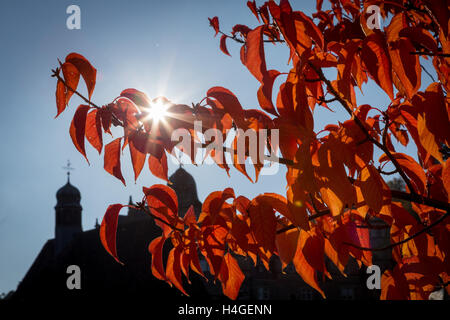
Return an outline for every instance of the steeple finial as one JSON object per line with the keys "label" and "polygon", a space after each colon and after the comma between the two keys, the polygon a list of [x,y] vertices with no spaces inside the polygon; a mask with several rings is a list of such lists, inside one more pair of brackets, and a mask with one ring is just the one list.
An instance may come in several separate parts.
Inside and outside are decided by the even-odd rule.
{"label": "steeple finial", "polygon": [[67,182],[70,183],[70,170],[75,170],[73,169],[75,168],[71,167],[71,163],[70,160],[67,160],[67,164],[64,168],[63,166],[63,169],[67,170],[67,178],[68,178]]}

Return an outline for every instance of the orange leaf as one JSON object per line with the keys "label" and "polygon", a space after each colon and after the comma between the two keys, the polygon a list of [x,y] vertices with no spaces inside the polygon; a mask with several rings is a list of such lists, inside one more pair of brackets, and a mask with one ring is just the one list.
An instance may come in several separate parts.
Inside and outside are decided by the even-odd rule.
{"label": "orange leaf", "polygon": [[112,135],[110,129],[112,121],[112,112],[108,109],[106,107],[102,107],[102,108],[98,110],[100,114],[102,127],[105,133],[108,133]]}
{"label": "orange leaf", "polygon": [[442,174],[442,179],[445,190],[447,191],[448,199],[450,199],[450,159],[447,159],[445,163],[444,164]]}
{"label": "orange leaf", "polygon": [[[152,214],[156,216],[170,224],[175,225],[178,214],[178,202],[177,197],[175,191],[171,188],[165,185],[160,184],[156,184],[148,188],[144,187],[143,191],[146,197],[147,204]],[[163,231],[166,236],[171,232],[171,228],[164,223],[160,221],[156,220],[155,222]]]}
{"label": "orange leaf", "polygon": [[116,242],[117,223],[120,210],[124,207],[120,204],[115,204],[109,206],[106,211],[101,224],[99,232],[100,234],[100,239],[102,244],[108,253],[113,256],[116,261],[123,265],[123,264],[119,259],[117,255]]}
{"label": "orange leaf", "polygon": [[402,87],[398,88],[401,92],[403,88],[407,96],[410,100],[420,87],[421,83],[421,69],[419,61],[419,56],[410,54],[416,50],[409,39],[401,38],[390,45],[390,54],[393,70],[401,82]]}
{"label": "orange leaf", "polygon": [[246,43],[241,49],[241,60],[243,64],[247,67],[252,74],[258,81],[262,82],[267,75],[267,71],[265,58],[264,51],[263,34],[266,27],[262,25],[249,32],[247,36]]}
{"label": "orange leaf", "polygon": [[218,34],[220,30],[219,25],[219,21],[217,16],[216,16],[212,18],[208,18],[208,19],[210,23],[210,27],[211,25],[214,29],[216,33],[215,34],[216,37],[217,35]]}
{"label": "orange leaf", "polygon": [[85,134],[88,141],[100,154],[103,146],[102,129],[101,118],[101,114],[98,109],[94,109],[94,110],[87,114],[86,123],[86,130]]}
{"label": "orange leaf", "polygon": [[137,106],[142,108],[149,108],[150,106],[150,100],[145,93],[132,88],[130,89],[126,89],[121,92],[120,95],[129,99]]}
{"label": "orange leaf", "polygon": [[362,169],[360,178],[361,182],[361,191],[364,198],[368,206],[372,209],[377,213],[381,210],[383,199],[383,182],[378,172],[371,164]]}
{"label": "orange leaf", "polygon": [[141,172],[146,160],[146,154],[140,151],[135,147],[134,140],[130,140],[129,147],[132,165],[133,165],[133,169],[135,177],[135,181],[136,181]]}
{"label": "orange leaf", "polygon": [[273,208],[265,201],[261,201],[261,195],[252,200],[249,208],[250,222],[250,227],[253,233],[258,244],[262,246],[265,251],[273,252],[275,245],[276,219]]}
{"label": "orange leaf", "polygon": [[57,83],[56,94],[55,92],[57,109],[57,114],[55,117],[55,118],[59,116],[65,109],[67,104],[66,103],[66,90],[64,84],[61,80],[58,80]]}
{"label": "orange leaf", "polygon": [[362,46],[362,58],[367,69],[376,82],[388,95],[392,100],[394,99],[393,92],[391,72],[391,61],[387,52],[385,40],[381,34],[376,32],[366,37]]}
{"label": "orange leaf", "polygon": [[241,270],[236,260],[230,253],[226,253],[223,260],[219,277],[219,279],[222,283],[223,293],[228,297],[233,300],[237,299],[241,285],[245,278],[245,276]]}
{"label": "orange leaf", "polygon": [[151,254],[151,267],[153,275],[157,278],[161,280],[167,280],[167,278],[164,270],[162,254],[164,243],[166,239],[164,236],[162,236],[155,238],[150,244],[148,248],[148,249]]}
{"label": "orange leaf", "polygon": [[436,141],[435,135],[431,132],[427,126],[427,122],[429,123],[426,118],[428,116],[425,114],[423,115],[419,114],[417,120],[417,128],[419,136],[419,139],[424,149],[431,155],[436,159],[442,163],[443,161],[442,156],[439,150],[440,149]]}
{"label": "orange leaf", "polygon": [[207,98],[211,97],[216,99],[213,108],[216,108],[223,112],[227,113],[237,122],[238,126],[243,127],[239,125],[244,115],[243,109],[237,97],[229,90],[225,88],[221,87],[212,87],[207,92]]}
{"label": "orange leaf", "polygon": [[268,77],[265,78],[264,81],[259,88],[257,93],[258,101],[262,109],[276,116],[278,116],[272,101],[272,97],[273,85],[275,80],[277,76],[281,74],[278,70],[268,70]]}
{"label": "orange leaf", "polygon": [[301,230],[298,240],[297,250],[293,259],[294,266],[298,274],[302,277],[305,282],[320,293],[324,299],[326,298],[323,290],[319,287],[316,270],[323,271],[324,269],[324,240],[315,233],[310,234],[307,231]]}
{"label": "orange leaf", "polygon": [[90,99],[94,90],[96,82],[96,75],[97,71],[84,56],[76,53],[71,53],[66,57],[65,62],[68,62],[75,66],[83,78],[87,86],[89,99]]}
{"label": "orange leaf", "polygon": [[70,130],[70,135],[74,144],[76,148],[86,159],[89,162],[86,155],[85,148],[85,137],[86,121],[87,113],[90,108],[88,105],[80,105],[75,112],[74,117],[71,123]]}
{"label": "orange leaf", "polygon": [[68,86],[66,97],[66,104],[68,104],[70,99],[74,92],[77,88],[79,82],[80,74],[76,67],[72,64],[68,62],[65,62],[61,67],[65,81],[67,88]]}
{"label": "orange leaf", "polygon": [[279,257],[282,263],[282,270],[291,262],[295,255],[298,241],[299,233],[299,229],[292,229],[285,232],[280,233],[276,235],[276,245]]}
{"label": "orange leaf", "polygon": [[256,4],[255,0],[251,1],[247,1],[247,5],[248,7],[258,20],[259,22],[260,20],[260,19],[258,15],[258,10],[257,12]]}
{"label": "orange leaf", "polygon": [[189,296],[184,289],[182,285],[181,272],[181,259],[182,247],[176,247],[171,250],[168,257],[166,268],[166,274],[168,282],[172,284],[181,291],[181,292],[187,296]]}
{"label": "orange leaf", "polygon": [[167,157],[165,153],[164,151],[161,158],[159,160],[156,156],[150,155],[148,160],[149,168],[153,175],[161,179],[168,181],[168,174]]}
{"label": "orange leaf", "polygon": [[121,150],[121,138],[117,138],[105,146],[104,153],[104,169],[109,173],[117,178],[122,181],[123,184],[126,185],[121,170],[120,158]]}
{"label": "orange leaf", "polygon": [[306,199],[304,191],[300,189],[298,183],[296,183],[289,187],[287,191],[288,208],[291,216],[291,218],[287,217],[293,222],[294,225],[298,226],[304,230],[309,230],[308,214],[306,210]]}
{"label": "orange leaf", "polygon": [[[411,180],[416,187],[415,191],[419,193],[423,195],[426,189],[427,181],[425,173],[422,167],[411,157],[405,154],[401,153],[392,153],[393,156],[397,161],[403,170],[406,174]],[[389,159],[385,153],[380,157],[379,162],[389,161]]]}
{"label": "orange leaf", "polygon": [[311,41],[312,39],[318,47],[322,49],[324,48],[324,39],[321,31],[311,19],[301,11],[298,11],[293,13],[294,20],[297,36],[297,42],[306,48],[310,48],[312,44]]}
{"label": "orange leaf", "polygon": [[183,222],[187,225],[191,224],[195,224],[197,221],[193,205],[191,205],[185,214],[183,218]]}
{"label": "orange leaf", "polygon": [[227,48],[226,44],[226,40],[228,37],[229,36],[225,35],[225,34],[221,36],[220,43],[220,48],[222,51],[223,52],[227,55],[231,56]]}

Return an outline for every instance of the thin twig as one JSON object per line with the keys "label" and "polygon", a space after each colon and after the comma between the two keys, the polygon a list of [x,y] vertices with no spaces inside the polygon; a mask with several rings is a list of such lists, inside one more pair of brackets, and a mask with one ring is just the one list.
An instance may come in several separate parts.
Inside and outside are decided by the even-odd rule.
{"label": "thin twig", "polygon": [[420,55],[433,56],[446,57],[450,57],[450,54],[440,53],[426,52],[420,51],[416,51],[418,52],[410,52],[410,54],[415,55]]}
{"label": "thin twig", "polygon": [[100,107],[95,104],[74,89],[68,86],[65,81],[59,74],[59,68],[55,69],[57,70],[52,70],[53,74],[52,73],[52,77],[55,77],[64,84],[65,87],[74,93],[78,96],[84,101],[88,104],[95,108],[100,109]]}
{"label": "thin twig", "polygon": [[425,67],[421,64],[420,65],[421,67],[424,71],[431,79],[434,83],[435,81],[435,80],[433,76],[432,77],[431,73],[429,73]]}
{"label": "thin twig", "polygon": [[384,247],[376,248],[361,247],[352,243],[347,242],[343,242],[343,244],[365,251],[382,251],[390,249],[407,242],[420,235],[423,233],[428,231],[435,226],[440,223],[444,220],[450,215],[448,211],[446,214],[445,214],[433,223],[411,236],[403,240],[389,245]]}

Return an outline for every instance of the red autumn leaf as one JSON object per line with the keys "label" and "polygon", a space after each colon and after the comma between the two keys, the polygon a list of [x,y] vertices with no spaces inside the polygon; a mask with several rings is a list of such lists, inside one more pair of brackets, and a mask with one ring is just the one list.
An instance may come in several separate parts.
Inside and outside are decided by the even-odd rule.
{"label": "red autumn leaf", "polygon": [[225,202],[226,201],[231,198],[235,198],[234,190],[231,188],[226,188],[225,190],[221,191],[217,191],[210,193],[204,201],[202,206],[202,210],[203,212],[207,212],[213,218],[219,214]]}
{"label": "red autumn leaf", "polygon": [[450,159],[447,159],[445,163],[444,164],[442,172],[442,178],[443,184],[447,193],[448,199],[450,199]]}
{"label": "red autumn leaf", "polygon": [[384,37],[379,33],[373,33],[364,40],[361,53],[364,63],[371,76],[375,79],[376,83],[386,92],[391,99],[394,99],[393,93],[391,71],[392,73],[391,61],[387,51]]}
{"label": "red autumn leaf", "polygon": [[410,100],[420,87],[421,83],[421,70],[419,56],[410,53],[416,50],[409,39],[400,38],[395,42],[390,45],[390,56],[391,58],[393,71],[400,81],[402,83],[395,86],[400,90],[398,91],[404,92]]}
{"label": "red autumn leaf", "polygon": [[[435,136],[427,125],[431,122],[426,120],[427,115],[419,114],[417,120],[417,129],[420,141],[423,147],[428,153],[441,162],[443,162],[442,156],[440,152],[440,148],[436,140],[437,140]],[[433,124],[433,126],[435,125],[437,124]]]}
{"label": "red autumn leaf", "polygon": [[403,274],[399,272],[398,268],[394,268],[394,271],[386,270],[383,274],[381,280],[381,293],[380,300],[407,300],[409,297],[409,293],[408,286],[406,282],[406,279]]}
{"label": "red autumn leaf", "polygon": [[152,274],[157,278],[161,280],[167,280],[164,268],[163,262],[163,258],[162,254],[163,252],[163,248],[166,238],[163,236],[162,236],[155,238],[150,244],[148,248],[148,249],[151,254],[151,264]]}
{"label": "red autumn leaf", "polygon": [[85,133],[86,137],[89,142],[98,152],[100,155],[103,145],[102,129],[101,118],[101,114],[98,109],[95,109],[87,114],[86,123],[86,128]]}
{"label": "red autumn leaf", "polygon": [[[403,153],[393,153],[393,156],[397,161],[406,174],[411,180],[416,187],[417,188],[416,192],[423,194],[426,189],[427,181],[425,173],[422,167],[411,157]],[[384,162],[389,160],[388,155],[384,154],[380,157],[379,162]]]}
{"label": "red autumn leaf", "polygon": [[66,105],[68,104],[70,99],[74,92],[77,88],[79,82],[80,74],[76,67],[72,64],[68,62],[65,62],[61,67],[66,85],[68,88],[67,87],[66,100]]}
{"label": "red autumn leaf", "polygon": [[184,223],[187,225],[191,224],[195,224],[197,221],[195,214],[195,213],[193,205],[191,205],[185,214],[183,218]]}
{"label": "red autumn leaf", "polygon": [[260,20],[257,9],[255,0],[251,1],[247,1],[247,5],[248,7],[258,20],[259,22]]}
{"label": "red autumn leaf", "polygon": [[210,22],[210,26],[213,27],[216,33],[215,34],[216,37],[217,35],[218,34],[220,30],[219,25],[219,20],[217,16],[216,16],[212,18],[208,18],[209,22]]}
{"label": "red autumn leaf", "polygon": [[282,267],[283,269],[292,261],[294,257],[296,252],[299,234],[299,229],[292,229],[285,232],[280,233],[276,235],[276,245],[279,257],[282,263]]}
{"label": "red autumn leaf", "polygon": [[159,141],[152,138],[152,135],[142,131],[134,131],[128,138],[128,140],[133,143],[135,148],[140,152],[146,154],[148,153],[160,159],[164,150],[163,144]]}
{"label": "red autumn leaf", "polygon": [[164,222],[155,219],[155,223],[162,229],[165,236],[168,236],[172,229],[167,225],[169,224],[174,226],[176,224],[178,216],[178,200],[175,191],[171,188],[165,185],[160,184],[156,184],[148,188],[144,187],[143,191],[146,197],[147,204],[149,208],[151,213],[155,216],[164,221]]}
{"label": "red autumn leaf", "polygon": [[55,96],[56,96],[57,114],[55,117],[55,118],[59,116],[65,109],[67,104],[66,103],[66,90],[64,84],[61,80],[58,80],[57,85]]}
{"label": "red autumn leaf", "polygon": [[116,238],[118,218],[120,210],[124,207],[120,204],[115,204],[109,206],[106,211],[101,224],[99,234],[100,232],[100,236],[101,242],[104,247],[109,254],[114,257],[115,260],[121,264],[123,264],[119,259],[117,255],[116,242]]}
{"label": "red autumn leaf", "polygon": [[112,119],[112,111],[105,107],[102,107],[102,108],[98,110],[101,118],[101,122],[104,132],[107,133],[111,134],[110,127],[111,127]]}
{"label": "red autumn leaf", "polygon": [[129,141],[129,147],[132,165],[133,165],[133,169],[135,177],[135,181],[136,181],[142,170],[145,163],[146,158],[146,154],[141,152],[135,147],[134,140]]}
{"label": "red autumn leaf", "polygon": [[207,97],[215,98],[215,107],[220,110],[227,113],[239,124],[242,120],[244,113],[243,109],[239,101],[235,95],[229,90],[225,88],[221,87],[212,87],[207,92]]}
{"label": "red autumn leaf", "polygon": [[80,105],[75,112],[74,117],[71,123],[70,130],[70,135],[74,144],[76,148],[86,159],[89,162],[86,155],[85,148],[85,136],[86,122],[87,114],[90,108],[88,105]]}
{"label": "red autumn leaf", "polygon": [[339,141],[330,137],[327,142],[321,146],[317,153],[320,166],[315,168],[315,172],[321,177],[318,182],[320,185],[320,191],[322,195],[322,198],[329,208],[334,216],[340,215],[345,205],[350,206],[355,203],[356,197],[354,186],[349,182],[343,161],[340,157],[340,150],[343,146],[339,144]]}
{"label": "red autumn leaf", "polygon": [[272,207],[266,202],[261,200],[260,196],[254,199],[253,199],[249,207],[250,223],[250,227],[253,233],[258,244],[260,244],[263,249],[273,253],[275,246],[275,237],[276,223],[277,223],[274,211]]}
{"label": "red autumn leaf", "polygon": [[246,66],[256,79],[262,83],[268,75],[267,72],[265,57],[264,52],[263,34],[266,26],[260,26],[250,31],[247,36],[246,43],[241,50],[241,59],[242,63]]}
{"label": "red autumn leaf", "polygon": [[184,289],[182,285],[181,272],[181,247],[176,247],[171,250],[168,257],[166,268],[166,275],[168,282],[172,284],[184,294],[184,295],[189,296]]}
{"label": "red autumn leaf", "polygon": [[149,188],[144,188],[144,194],[146,195],[148,202],[147,202],[151,209],[161,205],[165,205],[171,211],[170,214],[177,215],[178,211],[178,202],[177,197],[175,191],[171,188],[165,185],[160,184],[156,184]]}
{"label": "red autumn leaf", "polygon": [[168,181],[168,174],[167,157],[165,153],[164,151],[161,158],[159,160],[156,156],[150,155],[148,160],[149,168],[153,175],[161,179]]}
{"label": "red autumn leaf", "polygon": [[320,49],[324,49],[324,39],[321,31],[311,19],[302,12],[299,11],[294,13],[293,17],[296,31],[297,38],[297,42],[307,48],[311,48],[311,41],[312,39]]}
{"label": "red autumn leaf", "polygon": [[121,168],[120,158],[121,152],[121,138],[117,138],[105,146],[104,153],[104,169],[109,173],[114,176],[118,179],[121,180],[124,185],[126,185],[125,181],[122,175]]}
{"label": "red autumn leaf", "polygon": [[383,183],[382,179],[376,169],[371,165],[369,165],[361,170],[361,178],[360,176],[361,184],[361,190],[364,198],[368,206],[373,209],[375,213],[378,213],[381,209],[383,201]]}
{"label": "red autumn leaf", "polygon": [[125,97],[129,99],[139,107],[142,108],[149,108],[150,106],[150,100],[145,93],[131,88],[132,89],[127,89],[123,90],[120,94],[120,96]]}
{"label": "red autumn leaf", "polygon": [[238,296],[241,285],[244,280],[245,276],[241,270],[238,263],[234,257],[230,253],[226,253],[223,260],[219,277],[219,279],[222,283],[223,293],[228,297],[234,301]]}
{"label": "red autumn leaf", "polygon": [[316,270],[324,270],[325,266],[324,255],[324,239],[315,233],[310,234],[307,231],[301,230],[298,240],[297,250],[293,259],[294,266],[298,274],[302,277],[305,282],[320,293],[324,299],[326,298],[323,290],[319,287]]}
{"label": "red autumn leaf", "polygon": [[232,147],[234,151],[232,155],[232,158],[233,166],[240,172],[248,179],[252,182],[253,182],[253,180],[248,174],[246,170],[246,158],[247,160],[246,152],[242,152],[242,150],[248,151],[248,144],[244,141],[245,145],[242,149],[239,146],[238,141],[242,138],[241,142],[244,138],[242,130],[238,131],[237,131],[235,139],[233,140]]}
{"label": "red autumn leaf", "polygon": [[229,52],[226,45],[226,39],[229,37],[225,34],[221,36],[220,43],[220,48],[222,51],[223,52],[227,55],[232,56],[229,53]]}
{"label": "red autumn leaf", "polygon": [[72,63],[79,72],[83,78],[86,84],[88,91],[88,95],[89,99],[90,99],[94,90],[96,82],[96,75],[97,71],[86,58],[79,54],[75,53],[71,53],[66,56],[65,62]]}
{"label": "red autumn leaf", "polygon": [[273,85],[275,80],[281,73],[276,70],[268,70],[268,76],[259,88],[257,93],[258,101],[262,109],[276,116],[278,116],[272,101],[272,95]]}

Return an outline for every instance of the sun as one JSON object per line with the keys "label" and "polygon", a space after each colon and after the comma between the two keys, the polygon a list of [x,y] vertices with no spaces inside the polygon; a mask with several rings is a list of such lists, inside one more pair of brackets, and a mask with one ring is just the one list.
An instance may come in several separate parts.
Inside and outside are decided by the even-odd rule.
{"label": "sun", "polygon": [[170,104],[165,101],[162,99],[157,99],[155,102],[155,100],[150,103],[150,107],[148,112],[147,119],[151,119],[156,123],[161,122],[159,121],[164,121],[167,115],[168,115],[168,111],[167,111],[170,105]]}

